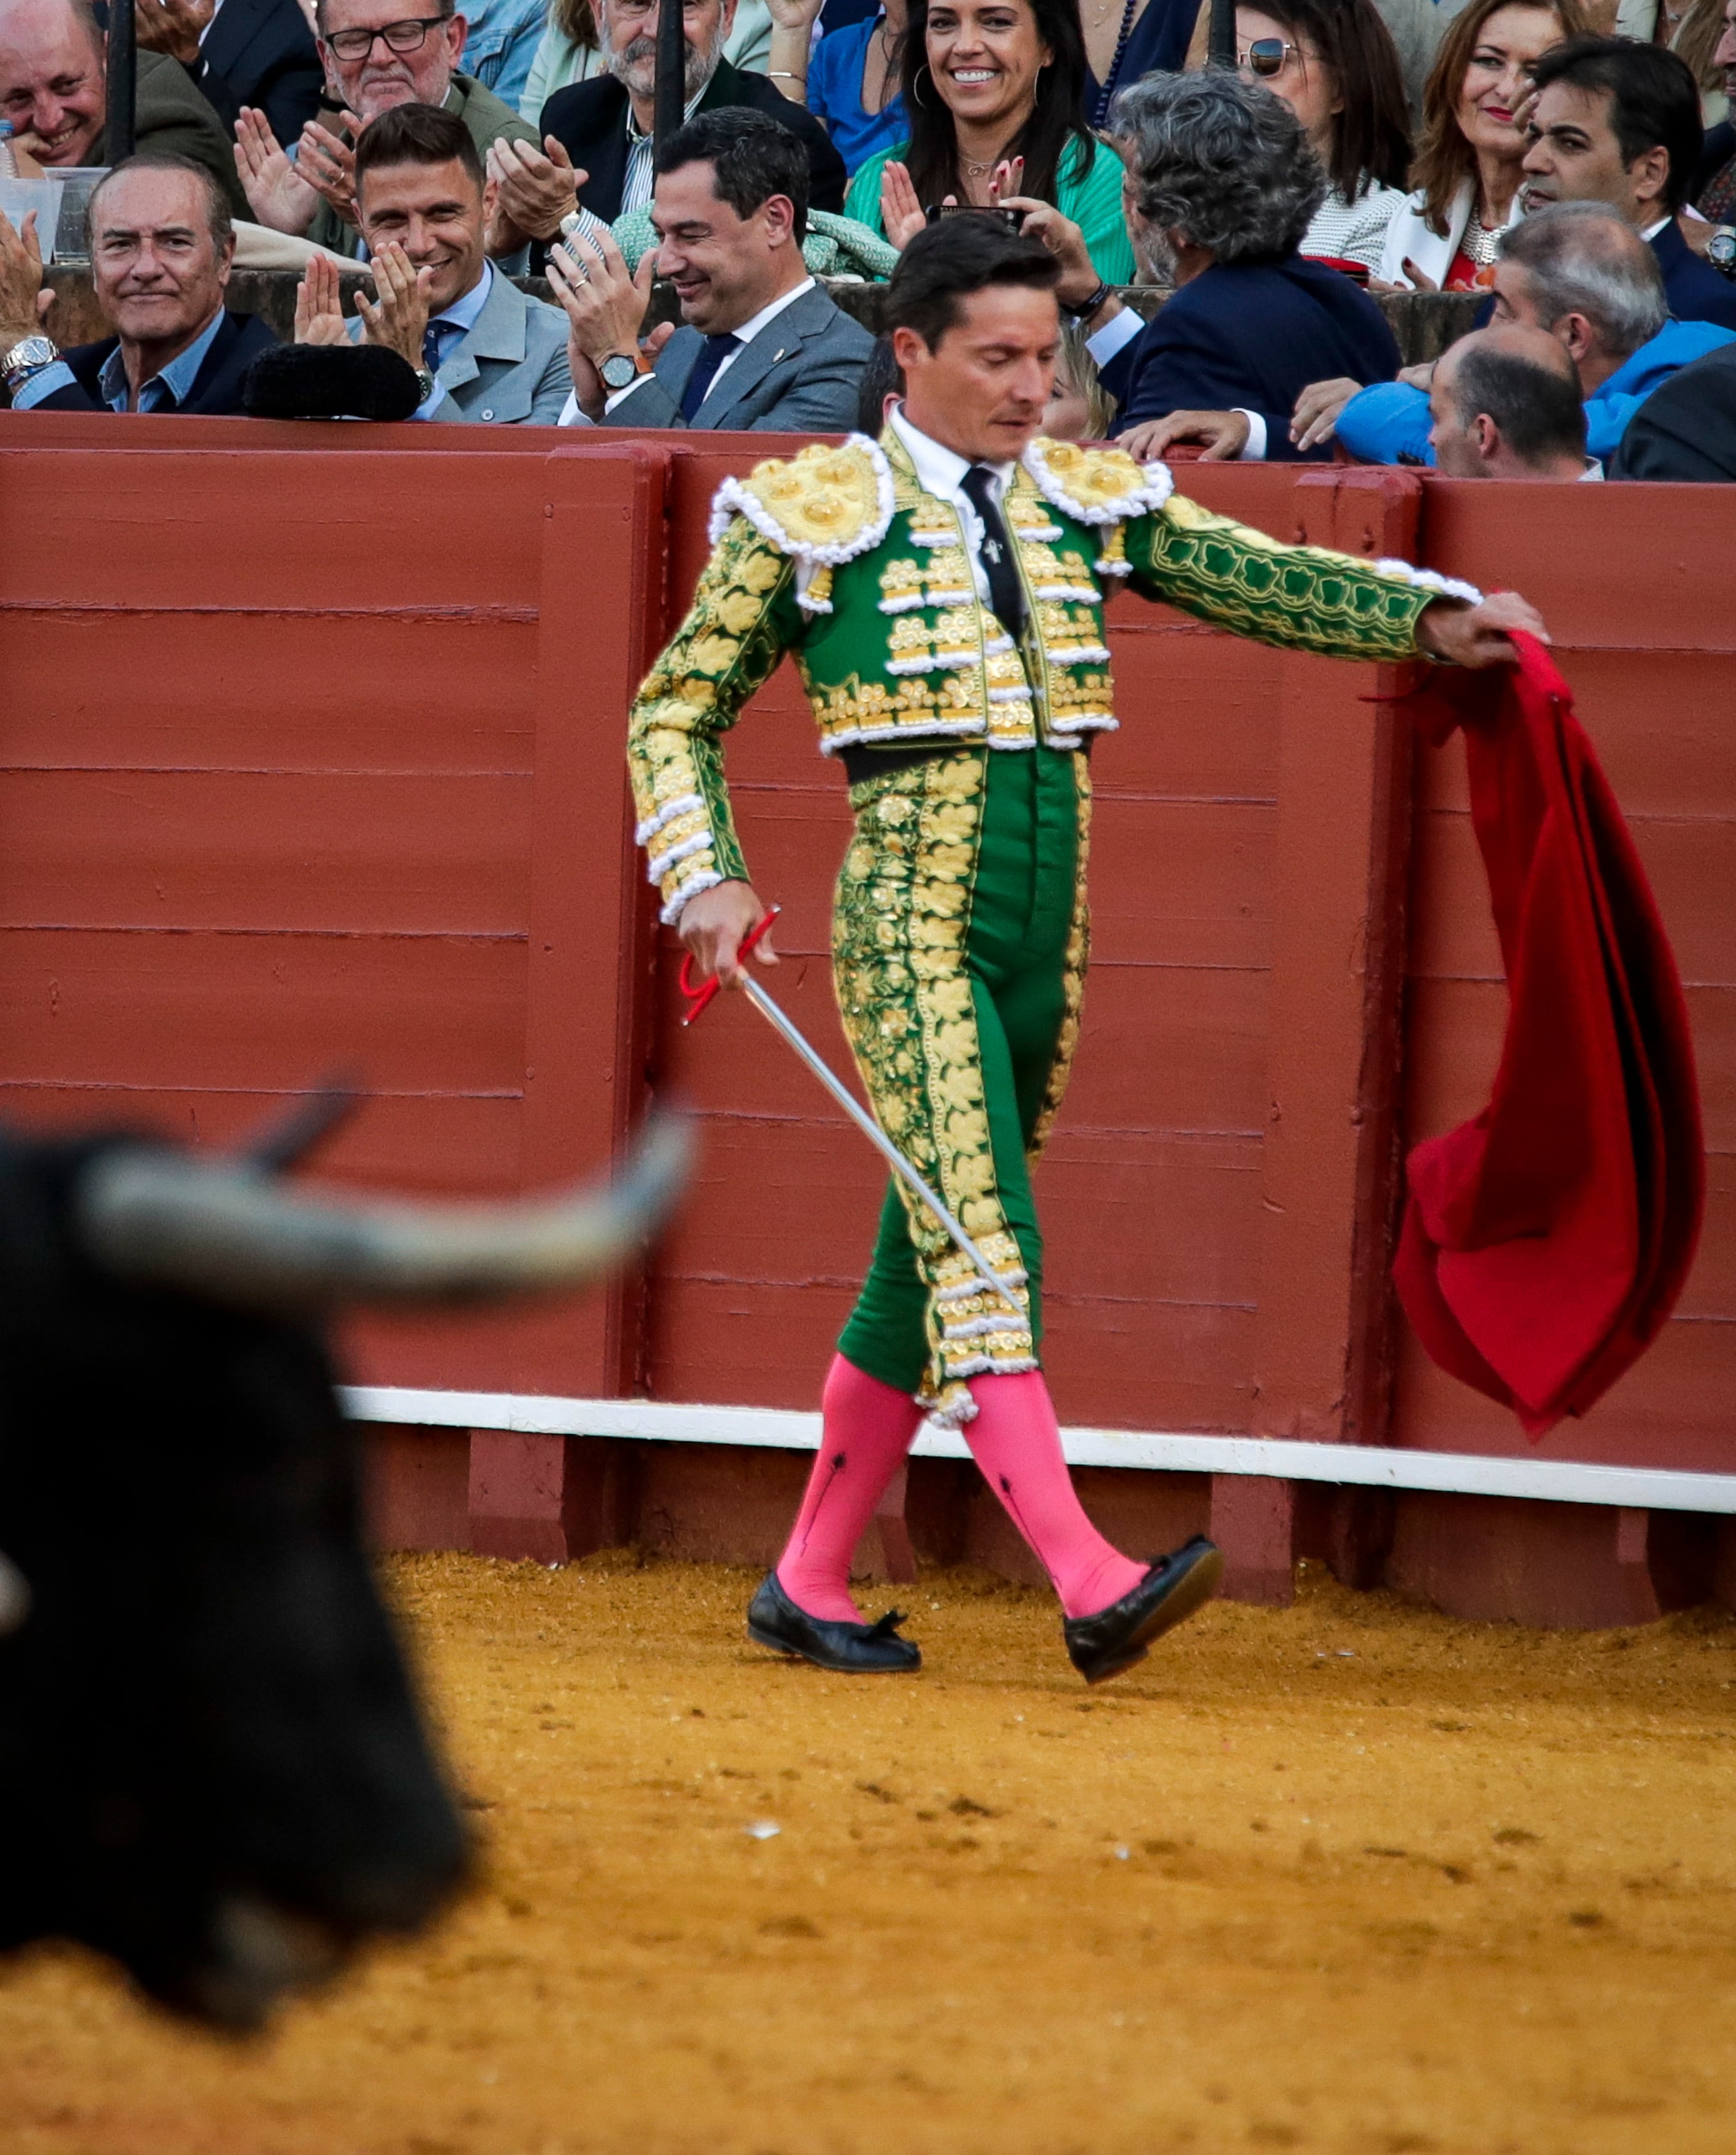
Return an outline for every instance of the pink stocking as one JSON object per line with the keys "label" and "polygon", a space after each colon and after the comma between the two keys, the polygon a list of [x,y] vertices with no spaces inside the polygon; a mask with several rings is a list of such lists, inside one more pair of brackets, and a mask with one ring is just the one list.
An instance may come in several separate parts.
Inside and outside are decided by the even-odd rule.
{"label": "pink stocking", "polygon": [[922,1418],[911,1397],[870,1376],[840,1355],[835,1358],[823,1392],[823,1439],[795,1523],[776,1572],[786,1593],[806,1613],[824,1621],[864,1621],[847,1589],[852,1555],[881,1495],[904,1461]]}
{"label": "pink stocking", "polygon": [[1095,1614],[1125,1595],[1142,1580],[1147,1568],[1125,1558],[1095,1529],[1080,1506],[1063,1456],[1058,1425],[1044,1379],[1039,1371],[977,1377],[969,1381],[978,1413],[962,1431],[978,1466],[1024,1539],[1044,1564],[1069,1618]]}

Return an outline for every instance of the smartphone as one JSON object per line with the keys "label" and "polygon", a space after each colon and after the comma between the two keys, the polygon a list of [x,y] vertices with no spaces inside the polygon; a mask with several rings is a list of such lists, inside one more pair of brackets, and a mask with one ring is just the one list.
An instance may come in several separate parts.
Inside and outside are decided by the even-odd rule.
{"label": "smartphone", "polygon": [[1021,232],[1025,212],[1011,208],[983,207],[973,203],[948,202],[928,207],[925,212],[926,221],[931,225],[954,215],[975,215],[998,218],[1014,233]]}

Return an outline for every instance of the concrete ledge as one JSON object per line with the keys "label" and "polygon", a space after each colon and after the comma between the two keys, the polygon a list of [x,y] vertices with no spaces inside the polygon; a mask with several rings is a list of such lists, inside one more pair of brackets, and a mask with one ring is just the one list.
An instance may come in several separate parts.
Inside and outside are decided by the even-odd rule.
{"label": "concrete ledge", "polygon": [[[1409,1490],[1636,1509],[1736,1515],[1736,1476],[1606,1466],[1589,1462],[1415,1451],[1177,1432],[1148,1432],[1071,1427],[1062,1430],[1065,1452],[1071,1466],[1238,1477],[1391,1491]],[[355,1419],[396,1425],[803,1451],[818,1448],[819,1415],[761,1408],[355,1386],[344,1394],[347,1410]],[[957,1434],[925,1429],[912,1451],[916,1459],[968,1459],[968,1447]]]}

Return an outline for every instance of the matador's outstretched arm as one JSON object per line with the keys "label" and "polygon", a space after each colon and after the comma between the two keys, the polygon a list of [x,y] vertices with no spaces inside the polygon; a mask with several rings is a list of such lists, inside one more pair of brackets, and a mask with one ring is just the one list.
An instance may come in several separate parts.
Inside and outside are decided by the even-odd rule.
{"label": "matador's outstretched arm", "polygon": [[1287,545],[1172,494],[1160,509],[1126,525],[1121,534],[1126,561],[1135,589],[1226,629],[1263,642],[1355,660],[1393,663],[1422,655],[1473,665],[1511,662],[1514,653],[1504,632],[1520,627],[1549,641],[1539,616],[1511,593],[1486,600],[1475,587],[1399,561],[1374,561],[1316,547]]}

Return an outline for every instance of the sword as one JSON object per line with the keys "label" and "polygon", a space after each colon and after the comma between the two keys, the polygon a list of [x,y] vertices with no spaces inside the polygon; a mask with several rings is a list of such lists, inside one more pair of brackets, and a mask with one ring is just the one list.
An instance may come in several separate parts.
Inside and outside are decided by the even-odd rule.
{"label": "sword", "polygon": [[[774,1028],[898,1175],[924,1202],[988,1289],[1022,1317],[1023,1310],[1010,1284],[994,1270],[961,1223],[902,1152],[891,1142],[872,1114],[863,1108],[775,1001],[745,971],[743,984],[751,1002]],[[692,976],[692,955],[684,956],[680,979],[680,989],[689,1002],[682,1023],[691,1026],[718,993],[721,983],[716,974],[697,984]],[[745,959],[778,916],[781,909],[774,905],[741,943],[738,955]]]}

